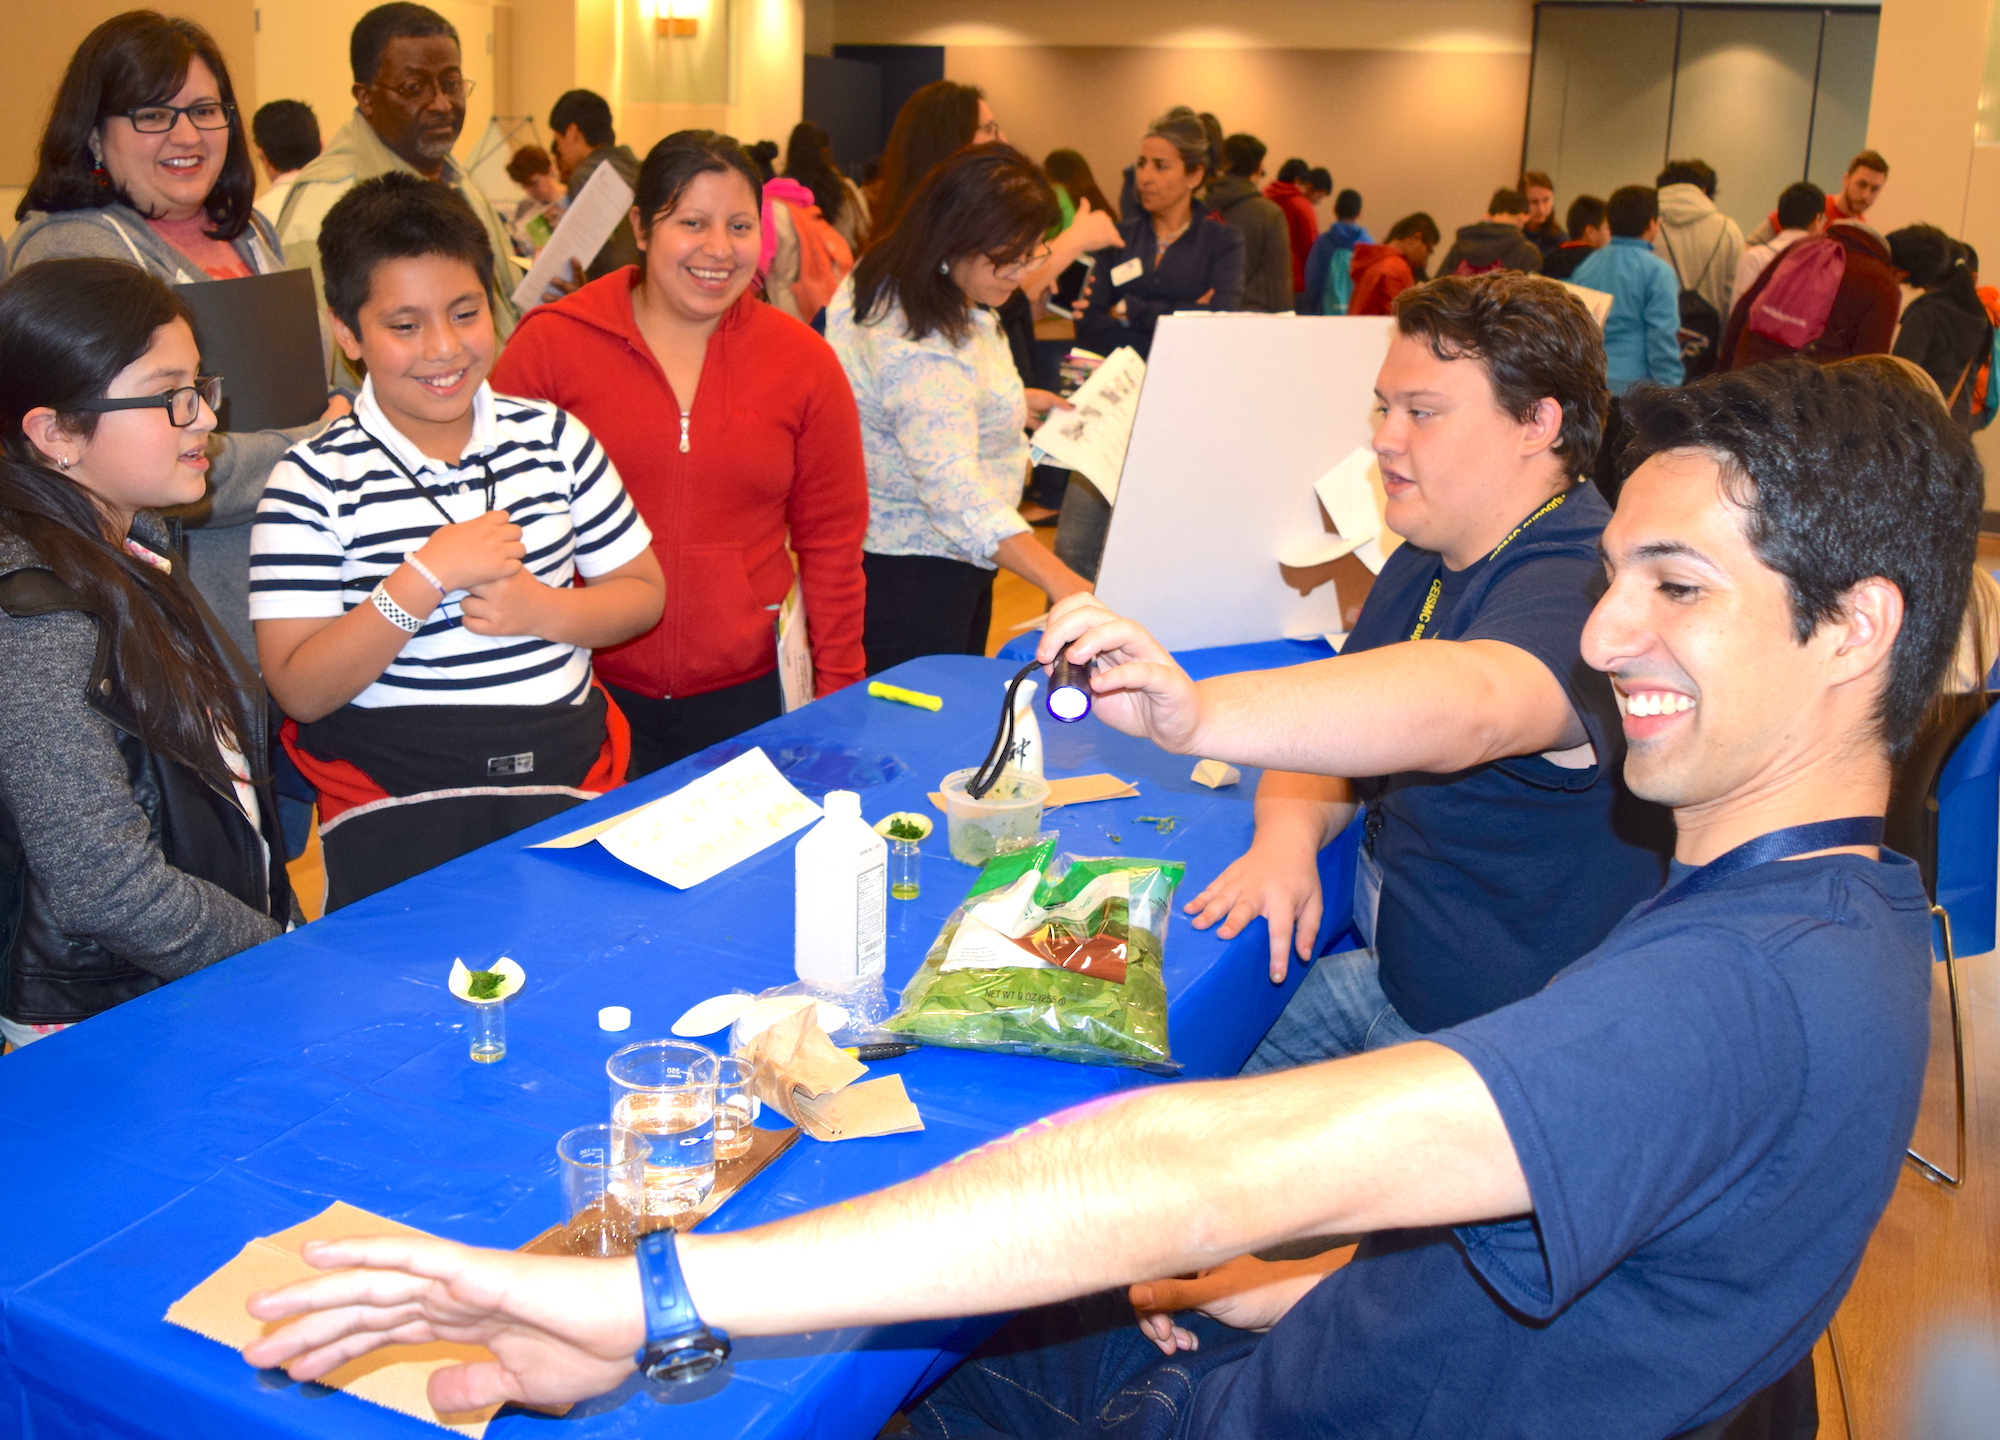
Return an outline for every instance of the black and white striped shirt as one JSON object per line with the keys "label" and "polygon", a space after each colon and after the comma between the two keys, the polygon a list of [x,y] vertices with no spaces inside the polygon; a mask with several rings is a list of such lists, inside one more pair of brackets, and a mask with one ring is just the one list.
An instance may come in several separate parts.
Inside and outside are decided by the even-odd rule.
{"label": "black and white striped shirt", "polygon": [[[483,383],[475,395],[473,437],[456,466],[428,457],[392,426],[373,397],[372,384],[365,384],[352,414],[292,448],[273,470],[260,503],[251,539],[250,619],[336,618],[368,600],[373,588],[446,521],[406,476],[405,468],[424,482],[456,523],[484,513],[490,476],[494,501],[523,531],[527,569],[553,588],[608,573],[642,553],[651,537],[608,457],[582,424],[552,403],[496,395]],[[453,591],[376,680],[352,702],[364,707],[428,704],[525,705],[581,702],[590,685],[590,651],[533,637],[481,636],[465,630],[459,609],[466,592]]]}

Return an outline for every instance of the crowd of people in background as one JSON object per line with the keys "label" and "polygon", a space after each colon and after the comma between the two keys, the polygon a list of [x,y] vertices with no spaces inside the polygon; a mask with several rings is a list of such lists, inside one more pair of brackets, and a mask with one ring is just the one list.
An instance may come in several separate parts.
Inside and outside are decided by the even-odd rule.
{"label": "crowd of people in background", "polygon": [[[1029,466],[1031,431],[1059,408],[1064,353],[1150,352],[1161,317],[1191,310],[1382,316],[1430,277],[1538,272],[1599,294],[1611,405],[1595,478],[1615,497],[1623,394],[1788,356],[1901,355],[1928,376],[1962,428],[1991,418],[1995,290],[1979,288],[1976,256],[1930,225],[1880,235],[1866,221],[1890,170],[1872,150],[1856,155],[1837,194],[1793,183],[1749,238],[1717,204],[1718,175],[1699,159],[1674,159],[1650,184],[1564,198],[1551,174],[1525,171],[1450,235],[1425,211],[1371,232],[1360,193],[1299,156],[1268,170],[1267,144],[1187,105],[1169,108],[1134,138],[1134,159],[1107,189],[1077,149],[1022,156],[982,91],[950,80],[923,86],[900,108],[880,156],[846,174],[824,129],[806,121],[777,144],[683,130],[639,156],[620,140],[604,97],[572,89],[549,107],[546,143],[521,144],[505,165],[522,198],[496,207],[455,158],[470,92],[454,27],[434,10],[399,0],[367,12],[350,36],[354,111],[327,139],[308,105],[283,99],[241,115],[224,54],[196,23],[135,10],[93,30],[62,77],[6,259],[25,298],[72,272],[77,295],[113,293],[101,267],[124,264],[162,288],[309,268],[320,297],[329,397],[318,420],[293,429],[220,433],[199,384],[172,414],[190,453],[203,452],[203,493],[131,542],[162,554],[214,622],[205,672],[262,674],[284,725],[268,758],[218,712],[218,744],[292,856],[317,822],[337,905],[781,714],[774,617],[802,603],[818,695],[918,655],[985,652],[996,572],[1009,570],[1056,602],[1092,588],[1089,544],[1048,547],[1029,533],[1064,512],[1067,473]],[[634,193],[631,215],[524,314],[512,301],[518,280],[592,177],[607,165]],[[120,963],[153,982],[181,972],[188,942],[179,930],[120,936]],[[33,1005],[0,997],[11,1044],[91,1014],[100,999]],[[477,806],[456,798],[479,757],[501,743],[555,757],[520,775],[481,774]],[[385,870],[356,859],[384,808],[423,834]],[[178,853],[156,818],[122,833],[135,867]],[[78,475],[11,418],[10,464]],[[186,757],[186,738],[141,728],[158,755]],[[180,879],[202,897],[213,884],[198,864]],[[102,919],[86,904],[69,928],[93,934]],[[36,403],[69,414],[77,402],[51,391]],[[165,289],[139,309],[177,314]]]}

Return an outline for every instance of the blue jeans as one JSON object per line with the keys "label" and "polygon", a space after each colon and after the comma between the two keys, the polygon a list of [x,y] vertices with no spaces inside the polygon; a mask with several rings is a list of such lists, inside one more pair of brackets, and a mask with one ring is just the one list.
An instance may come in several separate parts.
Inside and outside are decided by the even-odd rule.
{"label": "blue jeans", "polygon": [[1122,1290],[1024,1312],[1008,1323],[907,1415],[916,1434],[956,1440],[1045,1440],[1088,1435],[1113,1440],[1186,1440],[1199,1386],[1208,1375],[1247,1354],[1261,1338],[1188,1311],[1175,1319],[1201,1339],[1199,1349],[1166,1357],[1141,1332]]}
{"label": "blue jeans", "polygon": [[1381,989],[1375,952],[1365,948],[1325,956],[1312,963],[1305,978],[1240,1073],[1254,1074],[1302,1066],[1423,1038],[1404,1021]]}

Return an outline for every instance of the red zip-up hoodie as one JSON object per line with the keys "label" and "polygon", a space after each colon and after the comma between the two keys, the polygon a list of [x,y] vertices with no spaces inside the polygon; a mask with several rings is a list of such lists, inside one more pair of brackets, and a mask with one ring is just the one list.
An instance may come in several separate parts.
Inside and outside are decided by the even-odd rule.
{"label": "red zip-up hoodie", "polygon": [[627,267],[527,313],[505,346],[490,380],[498,392],[553,401],[578,418],[604,447],[648,526],[665,576],[667,608],[654,630],[594,657],[600,679],[650,697],[688,697],[757,679],[776,668],[774,612],[793,584],[792,550],[797,556],[819,696],[861,680],[864,674],[862,541],[868,518],[868,492],[857,411],[850,386],[831,348],[809,328],[748,293],[730,310],[709,340],[699,386],[683,433],[679,402],[638,328],[632,305],[637,267]]}

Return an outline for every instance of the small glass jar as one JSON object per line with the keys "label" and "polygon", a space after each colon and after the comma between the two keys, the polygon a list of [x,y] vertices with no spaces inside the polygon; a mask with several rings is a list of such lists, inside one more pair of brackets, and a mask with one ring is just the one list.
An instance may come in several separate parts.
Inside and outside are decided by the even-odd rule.
{"label": "small glass jar", "polygon": [[920,895],[920,872],[921,858],[920,841],[907,839],[890,839],[888,860],[890,896],[899,900],[913,900]]}
{"label": "small glass jar", "polygon": [[466,1001],[473,1013],[470,1043],[470,1059],[477,1063],[495,1063],[505,1058],[506,1050],[505,999],[487,1001]]}

